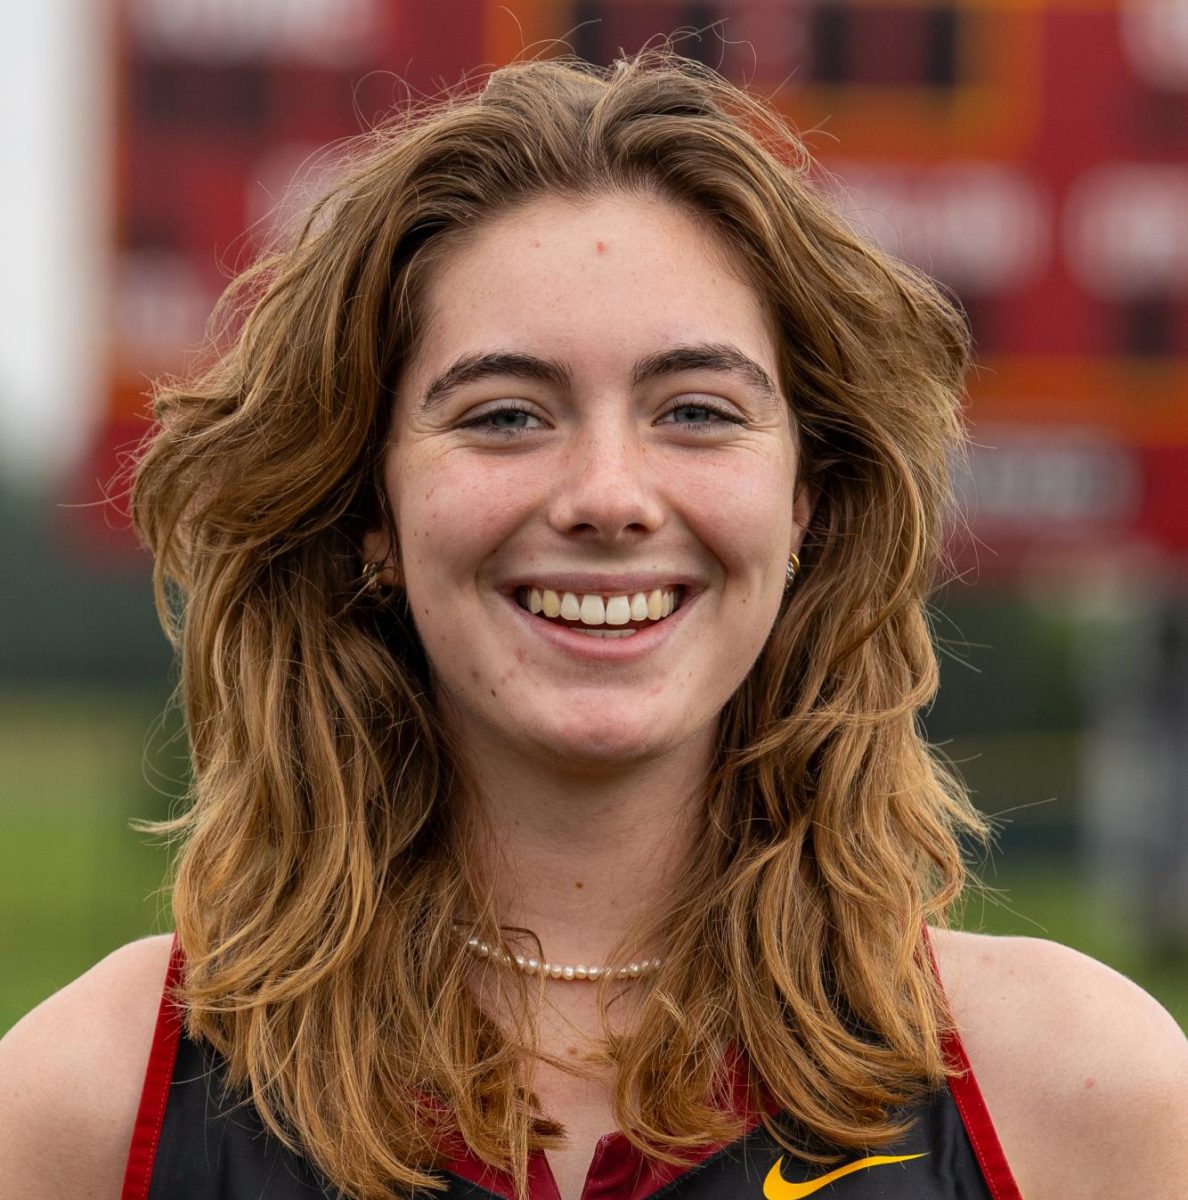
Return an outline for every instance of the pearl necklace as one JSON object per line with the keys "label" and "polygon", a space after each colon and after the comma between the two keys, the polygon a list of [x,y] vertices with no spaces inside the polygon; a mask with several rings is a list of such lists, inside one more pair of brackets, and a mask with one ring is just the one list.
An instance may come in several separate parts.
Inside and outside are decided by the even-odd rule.
{"label": "pearl necklace", "polygon": [[467,948],[478,957],[491,960],[502,966],[516,969],[526,974],[567,981],[597,981],[605,976],[622,980],[637,979],[653,972],[663,965],[663,960],[657,958],[633,961],[621,967],[587,966],[583,964],[571,965],[547,962],[520,954],[512,955],[472,935],[466,942]]}

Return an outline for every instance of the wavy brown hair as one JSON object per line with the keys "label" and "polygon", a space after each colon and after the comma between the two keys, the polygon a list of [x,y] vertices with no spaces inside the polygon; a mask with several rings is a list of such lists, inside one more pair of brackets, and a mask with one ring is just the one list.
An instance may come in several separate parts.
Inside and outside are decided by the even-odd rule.
{"label": "wavy brown hair", "polygon": [[555,1145],[561,1131],[537,1112],[522,1069],[534,1048],[478,1007],[455,921],[500,938],[487,884],[475,875],[468,783],[435,710],[431,673],[405,605],[377,602],[359,589],[363,533],[391,527],[380,479],[394,386],[418,342],[426,281],[483,224],[537,197],[643,193],[669,200],[715,231],[763,299],[779,341],[781,378],[816,501],[799,580],[750,674],[721,714],[720,750],[703,794],[704,835],[671,904],[623,943],[660,938],[668,951],[631,1031],[606,1038],[618,1125],[645,1152],[664,1159],[739,1129],[719,1101],[724,1046],[742,1047],[755,1101],[765,1094],[787,1115],[769,1126],[792,1151],[879,1145],[902,1131],[900,1106],[943,1082],[944,1003],[919,941],[925,920],[940,919],[965,882],[958,837],[982,825],[921,737],[917,716],[938,685],[924,602],[939,558],[969,342],[963,319],[929,282],[856,236],[812,182],[806,149],[766,107],[700,65],[652,50],[605,72],[571,60],[522,63],[494,72],[484,88],[407,112],[370,136],[294,238],[238,278],[223,301],[224,333],[205,369],[156,389],[156,430],[136,469],[135,525],[155,556],[158,609],[178,647],[195,782],[189,809],[169,827],[182,838],[172,904],[189,971],[184,991],[191,1030],[224,1056],[228,1080],[345,1195],[371,1200],[436,1186],[443,1137],[457,1132],[483,1160],[510,1169],[523,1189],[530,1150]]}

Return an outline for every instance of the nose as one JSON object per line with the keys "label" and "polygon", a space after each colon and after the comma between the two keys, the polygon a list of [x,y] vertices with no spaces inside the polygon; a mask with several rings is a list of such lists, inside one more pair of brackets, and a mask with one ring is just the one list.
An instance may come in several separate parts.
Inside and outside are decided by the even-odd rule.
{"label": "nose", "polygon": [[549,518],[551,525],[560,533],[612,545],[653,532],[661,526],[665,512],[655,472],[648,450],[628,423],[598,429],[591,426],[577,433],[558,464],[559,473],[550,505]]}

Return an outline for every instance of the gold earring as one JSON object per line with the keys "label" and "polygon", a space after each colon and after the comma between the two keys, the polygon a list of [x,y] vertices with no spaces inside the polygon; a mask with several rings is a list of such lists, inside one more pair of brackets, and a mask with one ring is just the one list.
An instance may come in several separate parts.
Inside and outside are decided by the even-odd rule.
{"label": "gold earring", "polygon": [[363,591],[374,597],[378,597],[382,591],[382,582],[381,578],[382,566],[376,562],[368,562],[364,564],[361,576],[361,584]]}
{"label": "gold earring", "polygon": [[784,589],[785,593],[790,590],[800,569],[800,560],[796,552],[791,552],[786,569],[786,577]]}

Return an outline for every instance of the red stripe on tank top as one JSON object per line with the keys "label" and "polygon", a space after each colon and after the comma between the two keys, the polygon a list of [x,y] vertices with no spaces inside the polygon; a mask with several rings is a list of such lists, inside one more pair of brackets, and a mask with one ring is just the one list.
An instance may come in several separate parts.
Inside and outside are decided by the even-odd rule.
{"label": "red stripe on tank top", "polygon": [[960,1037],[956,1030],[952,1030],[944,1038],[942,1049],[948,1064],[961,1073],[948,1078],[949,1089],[970,1141],[993,1200],[1022,1200],[1022,1195],[1010,1167]]}
{"label": "red stripe on tank top", "polygon": [[183,978],[184,959],[175,935],[172,948],[131,1143],[120,1200],[148,1200],[157,1150],[163,1124],[183,1022],[183,1010],[173,997]]}
{"label": "red stripe on tank top", "polygon": [[[1007,1159],[959,1033],[954,1027],[944,1035],[941,1048],[946,1062],[957,1073],[948,1079],[948,1087],[993,1200],[1024,1200]],[[943,993],[943,982],[928,930],[925,925],[922,940],[933,971]]]}

